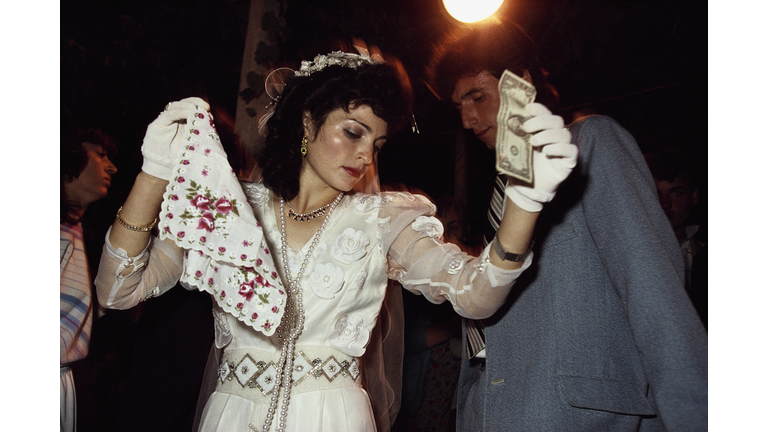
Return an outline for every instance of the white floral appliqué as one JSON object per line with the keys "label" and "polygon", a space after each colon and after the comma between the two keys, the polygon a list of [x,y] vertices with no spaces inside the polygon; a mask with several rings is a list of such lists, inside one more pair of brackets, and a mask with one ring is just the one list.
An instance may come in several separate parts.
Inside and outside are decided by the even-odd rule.
{"label": "white floral appliqu\u00e9", "polygon": [[366,253],[366,248],[370,242],[368,237],[363,231],[356,231],[351,228],[347,228],[343,232],[336,240],[331,250],[332,257],[341,263],[348,264],[360,260]]}
{"label": "white floral appliqu\u00e9", "polygon": [[361,357],[365,352],[365,347],[369,340],[369,334],[363,325],[363,320],[359,315],[353,314],[344,314],[336,323],[333,331],[330,336],[330,346],[344,353],[354,357]]}
{"label": "white floral appliqu\u00e9", "polygon": [[448,274],[457,274],[464,266],[465,262],[463,258],[457,255],[450,258],[446,265],[446,270]]}
{"label": "white floral appliqu\u00e9", "polygon": [[313,272],[309,276],[308,281],[314,294],[323,299],[330,299],[334,298],[336,293],[341,290],[344,282],[344,273],[341,268],[331,263],[326,264],[319,264],[315,267]]}
{"label": "white floral appliqu\u00e9", "polygon": [[362,288],[364,285],[365,281],[367,277],[367,272],[365,269],[361,269],[360,271],[355,278],[358,288]]}
{"label": "white floral appliqu\u00e9", "polygon": [[352,200],[356,205],[357,210],[361,212],[366,213],[382,205],[382,197],[378,195],[355,194],[352,199]]}
{"label": "white floral appliqu\u00e9", "polygon": [[442,237],[444,231],[442,223],[438,219],[434,217],[428,216],[418,216],[414,221],[411,226],[413,230],[424,233],[429,236],[436,239]]}

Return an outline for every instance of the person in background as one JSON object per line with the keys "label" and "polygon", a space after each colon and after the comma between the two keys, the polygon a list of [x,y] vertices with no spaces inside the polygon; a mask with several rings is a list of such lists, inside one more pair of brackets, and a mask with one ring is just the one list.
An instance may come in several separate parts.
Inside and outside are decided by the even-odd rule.
{"label": "person in background", "polygon": [[60,157],[60,370],[61,374],[60,397],[60,423],[62,432],[76,431],[76,397],[71,364],[86,357],[88,353],[95,304],[92,297],[92,282],[85,249],[81,219],[90,204],[107,196],[112,177],[118,170],[109,158],[117,149],[112,139],[97,128],[86,126],[62,115],[62,125]]}
{"label": "person in background", "polygon": [[[536,431],[707,431],[707,335],[684,290],[684,268],[675,237],[657,199],[653,179],[634,138],[613,119],[600,115],[583,118],[567,126],[578,149],[578,163],[550,202],[528,207],[527,211],[541,211],[534,238],[535,266],[518,279],[515,291],[492,317],[478,322],[465,320],[465,349],[459,385],[457,430],[465,432]],[[500,98],[498,84],[504,70],[509,70],[537,88],[537,101],[552,108],[558,99],[538,61],[536,46],[515,23],[490,20],[478,25],[467,26],[441,40],[428,69],[429,84],[438,97],[457,106],[464,128],[471,129],[487,147],[495,149]],[[497,191],[514,194],[518,181],[500,178]],[[502,217],[510,209],[498,198],[491,206],[494,218]],[[539,176],[543,168],[533,163],[533,174]],[[539,113],[539,107],[527,106],[530,115]]]}
{"label": "person in background", "polygon": [[685,267],[685,287],[703,323],[707,326],[708,293],[707,280],[706,243],[703,237],[701,227],[694,221],[694,211],[699,202],[700,188],[695,171],[681,149],[674,148],[665,148],[644,155],[653,176],[661,205],[671,224],[683,255]]}

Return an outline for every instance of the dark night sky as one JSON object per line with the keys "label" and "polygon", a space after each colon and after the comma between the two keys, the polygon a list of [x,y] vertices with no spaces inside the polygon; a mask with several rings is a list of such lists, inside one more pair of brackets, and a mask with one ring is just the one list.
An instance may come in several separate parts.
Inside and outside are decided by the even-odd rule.
{"label": "dark night sky", "polygon": [[[562,95],[562,107],[587,107],[614,116],[635,135],[643,149],[674,143],[701,149],[706,141],[707,9],[701,2],[686,0],[667,1],[587,0],[506,0],[504,15],[520,24],[538,42],[551,79]],[[140,0],[128,2],[63,1],[61,12],[61,64],[62,104],[95,118],[127,141],[141,139],[141,128],[165,102],[202,88],[211,100],[234,112],[249,0]],[[294,0],[284,4],[303,4],[303,8],[288,9],[286,16],[293,40],[289,46],[306,57],[324,49],[317,41],[326,41],[332,36],[357,35],[400,57],[413,77],[419,104],[431,106],[430,95],[421,93],[419,78],[432,41],[448,24],[438,0],[406,1],[320,1]],[[458,126],[441,118],[422,118],[428,133],[432,124],[440,130]],[[566,118],[571,110],[561,112]]]}

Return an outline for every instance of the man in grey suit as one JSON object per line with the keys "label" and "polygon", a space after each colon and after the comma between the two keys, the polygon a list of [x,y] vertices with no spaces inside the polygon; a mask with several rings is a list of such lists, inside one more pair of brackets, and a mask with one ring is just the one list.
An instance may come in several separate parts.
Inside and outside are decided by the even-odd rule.
{"label": "man in grey suit", "polygon": [[[591,115],[568,126],[579,152],[577,166],[560,186],[556,197],[543,207],[535,233],[534,265],[520,277],[506,304],[484,324],[486,345],[479,356],[464,353],[458,400],[458,430],[465,432],[536,431],[695,431],[707,430],[707,335],[685,291],[683,263],[673,231],[658,201],[653,179],[633,137],[610,117]],[[511,23],[495,23],[448,40],[438,50],[428,72],[431,88],[441,99],[451,101],[459,108],[464,128],[472,129],[489,148],[495,148],[496,116],[499,107],[498,80],[506,68],[537,87],[537,101],[547,105],[557,97],[546,84],[532,41]]]}

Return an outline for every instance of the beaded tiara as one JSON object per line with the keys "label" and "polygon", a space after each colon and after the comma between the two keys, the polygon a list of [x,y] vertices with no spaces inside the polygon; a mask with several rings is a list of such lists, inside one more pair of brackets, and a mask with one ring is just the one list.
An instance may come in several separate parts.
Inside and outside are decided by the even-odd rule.
{"label": "beaded tiara", "polygon": [[355,69],[360,66],[366,64],[379,64],[385,62],[381,55],[377,53],[370,55],[367,48],[359,46],[355,46],[359,54],[348,53],[340,51],[336,51],[323,55],[318,55],[311,61],[302,61],[298,72],[286,67],[279,68],[271,72],[265,81],[265,89],[267,94],[273,101],[268,105],[266,113],[260,119],[258,125],[259,135],[266,136],[267,132],[266,124],[270,117],[274,114],[275,104],[278,100],[290,76],[308,76],[325,68],[332,65],[338,65]]}
{"label": "beaded tiara", "polygon": [[308,76],[313,73],[321,70],[329,66],[338,65],[355,69],[360,66],[366,64],[371,64],[384,63],[383,58],[378,54],[370,56],[368,50],[364,48],[356,47],[361,54],[353,54],[340,51],[335,51],[325,55],[318,55],[311,61],[302,61],[299,71],[294,72],[296,76]]}

